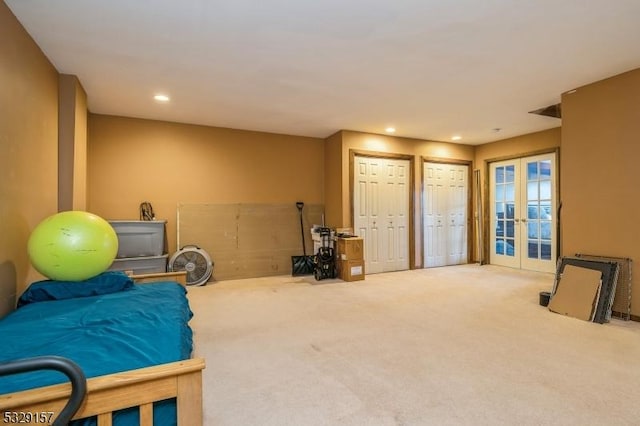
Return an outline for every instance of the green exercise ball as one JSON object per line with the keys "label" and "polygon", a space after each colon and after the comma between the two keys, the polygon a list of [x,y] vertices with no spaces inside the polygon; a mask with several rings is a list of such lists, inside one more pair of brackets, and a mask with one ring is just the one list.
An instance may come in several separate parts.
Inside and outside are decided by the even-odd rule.
{"label": "green exercise ball", "polygon": [[96,215],[82,211],[65,211],[48,217],[36,226],[28,241],[28,253],[32,264],[37,271],[52,280],[65,281],[81,281],[96,276],[108,269],[115,258],[118,248],[118,239],[115,231],[107,221]]}

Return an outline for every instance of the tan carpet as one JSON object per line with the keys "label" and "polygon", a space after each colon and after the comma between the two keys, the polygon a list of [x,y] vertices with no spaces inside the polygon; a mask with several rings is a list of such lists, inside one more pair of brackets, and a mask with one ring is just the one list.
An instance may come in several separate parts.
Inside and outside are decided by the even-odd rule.
{"label": "tan carpet", "polygon": [[310,277],[274,277],[221,282],[188,289],[195,316],[192,322],[195,334],[196,354],[206,358],[204,395],[205,425],[569,425],[640,424],[640,323],[615,320],[605,326],[554,314],[538,304],[539,292],[551,290],[554,276],[489,266],[468,265],[371,275],[364,281],[347,283],[336,280],[317,283]]}

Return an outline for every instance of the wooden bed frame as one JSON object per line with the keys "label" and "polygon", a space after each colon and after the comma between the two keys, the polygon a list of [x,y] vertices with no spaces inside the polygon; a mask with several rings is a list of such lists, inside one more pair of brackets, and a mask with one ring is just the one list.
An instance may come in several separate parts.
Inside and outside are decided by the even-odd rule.
{"label": "wooden bed frame", "polygon": [[[179,426],[202,426],[202,371],[205,367],[205,362],[200,357],[186,360],[116,373],[87,379],[87,392],[85,400],[73,419],[79,419],[97,415],[98,426],[112,426],[112,412],[123,409],[138,406],[140,411],[140,426],[153,426],[153,402],[173,398],[177,399],[177,421]],[[42,412],[47,419],[46,425],[55,419],[66,403],[71,393],[71,386],[68,382],[9,394],[0,395],[0,423],[4,420],[5,413],[23,413],[30,417]],[[186,272],[172,272],[168,273],[149,274],[131,277],[138,283],[161,281],[176,281],[186,286]],[[26,424],[42,425],[43,421],[34,419],[33,423],[21,423]]]}

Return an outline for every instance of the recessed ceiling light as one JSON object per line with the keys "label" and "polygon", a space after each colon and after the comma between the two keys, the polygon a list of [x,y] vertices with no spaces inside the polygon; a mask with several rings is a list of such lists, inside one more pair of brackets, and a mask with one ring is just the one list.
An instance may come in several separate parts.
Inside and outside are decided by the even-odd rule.
{"label": "recessed ceiling light", "polygon": [[453,141],[458,141],[462,139],[463,138],[459,135],[455,135],[450,139]]}
{"label": "recessed ceiling light", "polygon": [[388,133],[393,133],[397,130],[393,127],[388,127],[384,130]]}
{"label": "recessed ceiling light", "polygon": [[167,102],[170,100],[169,96],[162,94],[156,94],[154,97],[155,100],[159,102]]}

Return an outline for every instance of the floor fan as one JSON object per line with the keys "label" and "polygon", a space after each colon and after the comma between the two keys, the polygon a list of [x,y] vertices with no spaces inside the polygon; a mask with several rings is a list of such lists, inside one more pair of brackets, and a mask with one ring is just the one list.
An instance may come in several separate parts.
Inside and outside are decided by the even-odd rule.
{"label": "floor fan", "polygon": [[171,257],[168,264],[168,270],[172,272],[181,271],[187,271],[186,279],[187,285],[199,286],[205,284],[211,276],[213,268],[213,262],[206,251],[194,245],[189,245],[181,248],[175,253]]}

